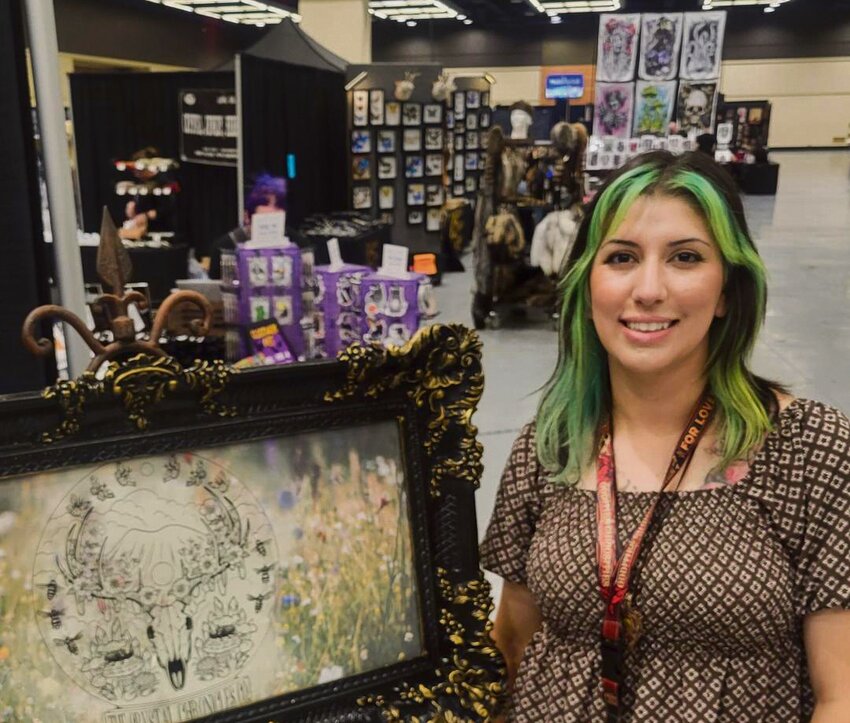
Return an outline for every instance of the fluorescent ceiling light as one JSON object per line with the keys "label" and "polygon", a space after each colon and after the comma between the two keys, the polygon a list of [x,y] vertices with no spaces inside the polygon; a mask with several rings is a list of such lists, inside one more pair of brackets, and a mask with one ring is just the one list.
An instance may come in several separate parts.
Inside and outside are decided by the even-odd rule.
{"label": "fluorescent ceiling light", "polygon": [[380,19],[404,22],[423,20],[446,19],[456,19],[462,21],[467,19],[461,10],[452,5],[448,0],[369,0],[369,13]]}
{"label": "fluorescent ceiling light", "polygon": [[621,0],[526,0],[532,7],[539,12],[547,15],[551,18],[566,13],[613,12],[621,9]]}
{"label": "fluorescent ceiling light", "polygon": [[263,2],[259,0],[147,0],[151,2],[186,12],[190,12],[209,18],[235,23],[253,25],[261,27],[271,24],[276,24],[287,18],[292,19],[296,23],[301,21],[301,16],[293,11],[285,9],[269,2]]}
{"label": "fluorescent ceiling light", "polygon": [[774,9],[790,1],[791,0],[703,0],[702,10],[709,10],[724,7],[764,6],[769,7]]}

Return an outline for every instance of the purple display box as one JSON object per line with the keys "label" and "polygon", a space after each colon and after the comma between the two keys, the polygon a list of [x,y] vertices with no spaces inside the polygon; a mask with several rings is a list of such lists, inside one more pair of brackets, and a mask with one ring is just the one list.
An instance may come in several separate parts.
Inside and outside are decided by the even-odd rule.
{"label": "purple display box", "polygon": [[358,302],[358,280],[364,275],[371,272],[370,267],[350,264],[344,264],[336,269],[329,266],[316,266],[315,271],[317,290],[314,319],[316,347],[321,356],[335,358],[339,351],[361,338],[362,318],[362,307]]}
{"label": "purple display box", "polygon": [[405,278],[394,277],[378,272],[373,272],[360,277],[358,297],[363,311],[361,331],[365,342],[379,342],[386,346],[402,346],[415,334],[423,321],[436,315],[436,311],[432,287],[429,279],[425,274],[408,273]]}
{"label": "purple display box", "polygon": [[239,288],[239,321],[243,328],[260,321],[275,319],[290,350],[297,357],[303,356],[305,349],[304,335],[301,323],[302,315],[302,263],[300,249],[295,244],[254,248],[246,244],[238,247],[236,253]]}

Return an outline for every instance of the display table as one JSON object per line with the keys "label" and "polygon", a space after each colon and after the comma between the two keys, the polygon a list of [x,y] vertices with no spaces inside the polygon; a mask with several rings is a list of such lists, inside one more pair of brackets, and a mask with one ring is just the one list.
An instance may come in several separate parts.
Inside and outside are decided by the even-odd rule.
{"label": "display table", "polygon": [[296,231],[290,233],[291,240],[303,248],[309,246],[313,247],[317,266],[329,264],[327,241],[333,238],[338,238],[341,255],[345,262],[377,268],[381,264],[383,244],[392,242],[389,224],[369,218],[363,214],[346,212],[327,214],[318,214],[308,218]]}

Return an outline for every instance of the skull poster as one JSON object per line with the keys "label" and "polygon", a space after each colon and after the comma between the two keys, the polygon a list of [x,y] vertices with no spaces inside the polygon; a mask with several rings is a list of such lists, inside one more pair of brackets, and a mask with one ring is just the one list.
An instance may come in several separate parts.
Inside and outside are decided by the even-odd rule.
{"label": "skull poster", "polygon": [[634,83],[597,83],[595,93],[595,111],[593,125],[593,136],[613,136],[619,138],[628,138],[631,134],[634,99]]}
{"label": "skull poster", "polygon": [[716,79],[720,76],[723,43],[724,41],[726,11],[685,13],[680,78],[694,80]]}
{"label": "skull poster", "polygon": [[597,54],[596,81],[623,82],[634,80],[640,29],[640,14],[601,14],[600,19]]}
{"label": "skull poster", "polygon": [[666,14],[647,14],[642,15],[641,48],[639,63],[639,78],[645,80],[674,80],[677,76],[681,44],[683,17],[682,13]]}
{"label": "skull poster", "polygon": [[687,132],[691,130],[702,132],[713,132],[717,94],[717,81],[699,82],[682,81],[680,84],[677,103],[677,120],[680,130]]}
{"label": "skull poster", "polygon": [[635,105],[633,135],[637,136],[648,135],[667,135],[668,127],[672,117],[675,101],[676,81],[637,81],[635,95]]}

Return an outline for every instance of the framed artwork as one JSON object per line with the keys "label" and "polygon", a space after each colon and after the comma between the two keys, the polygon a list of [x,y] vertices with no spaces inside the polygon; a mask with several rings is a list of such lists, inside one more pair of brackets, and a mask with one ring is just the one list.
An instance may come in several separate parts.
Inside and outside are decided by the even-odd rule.
{"label": "framed artwork", "polygon": [[442,123],[443,117],[443,106],[439,103],[429,103],[424,105],[423,114],[425,124],[438,124]]}
{"label": "framed artwork", "polygon": [[404,102],[402,105],[402,124],[405,126],[418,126],[422,124],[422,104],[414,102]]}
{"label": "framed artwork", "polygon": [[642,13],[641,47],[638,65],[639,78],[645,80],[673,80],[677,77],[684,17],[682,13]]}
{"label": "framed artwork", "polygon": [[444,141],[443,130],[441,127],[429,127],[425,129],[425,150],[442,150]]}
{"label": "framed artwork", "polygon": [[465,176],[464,157],[463,153],[458,153],[454,155],[453,164],[453,180],[456,182],[463,182]]}
{"label": "framed artwork", "polygon": [[424,183],[410,183],[407,187],[407,206],[424,206],[425,202],[425,187]]}
{"label": "framed artwork", "polygon": [[456,121],[462,120],[465,116],[466,104],[466,94],[462,91],[456,91],[453,95],[453,105],[454,117]]}
{"label": "framed artwork", "polygon": [[355,127],[359,127],[368,126],[369,116],[369,91],[363,90],[358,91],[353,91],[352,96],[352,114],[353,112],[352,122]]}
{"label": "framed artwork", "polygon": [[402,149],[406,152],[416,152],[422,150],[422,132],[420,128],[409,128],[403,130],[403,138]]}
{"label": "framed artwork", "polygon": [[600,15],[598,40],[596,81],[613,82],[628,82],[634,79],[641,27],[639,14],[610,14],[604,13]]}
{"label": "framed artwork", "polygon": [[388,101],[385,105],[385,124],[388,126],[398,126],[401,122],[401,104],[396,101]]}
{"label": "framed artwork", "polygon": [[[482,452],[469,419],[482,393],[480,343],[474,333],[457,325],[426,327],[403,350],[366,346],[342,354],[339,361],[234,372],[219,361],[186,369],[168,357],[140,356],[110,368],[101,380],[89,375],[47,391],[0,402],[0,467],[2,474],[4,568],[21,573],[4,577],[4,674],[0,681],[0,700],[13,711],[26,710],[27,720],[55,720],[57,709],[69,720],[114,723],[131,720],[314,721],[447,718],[468,720],[470,695],[480,718],[493,716],[505,697],[504,663],[489,638],[490,589],[478,569],[477,544],[461,520],[472,518]],[[74,407],[59,406],[61,395],[72,395]]]}
{"label": "framed artwork", "polygon": [[443,172],[443,156],[439,153],[430,153],[425,155],[425,176],[440,176]]}
{"label": "framed artwork", "polygon": [[390,225],[394,225],[395,219],[394,213],[390,212],[385,212],[380,214],[379,218],[381,222]]}
{"label": "framed artwork", "polygon": [[381,180],[389,180],[397,178],[397,158],[394,156],[379,156],[377,159],[377,178]]}
{"label": "framed artwork", "polygon": [[466,117],[465,129],[470,130],[477,130],[478,126],[478,118],[476,114],[468,114]]}
{"label": "framed artwork", "polygon": [[383,89],[373,89],[369,91],[369,121],[371,125],[383,125],[385,121],[385,95]]}
{"label": "framed artwork", "polygon": [[418,209],[408,211],[407,217],[407,221],[408,225],[419,225],[423,224],[424,218],[424,211]]}
{"label": "framed artwork", "polygon": [[470,90],[466,92],[466,107],[469,109],[476,109],[480,107],[480,92],[476,90]]}
{"label": "framed artwork", "polygon": [[471,193],[475,193],[478,189],[478,184],[476,176],[468,176],[464,182],[464,188],[466,192]]}
{"label": "framed artwork", "polygon": [[440,231],[441,225],[441,212],[439,208],[429,208],[426,212],[426,231],[431,232],[435,232]]}
{"label": "framed artwork", "polygon": [[692,130],[699,132],[713,132],[716,112],[717,94],[718,81],[688,81],[682,80],[679,84],[677,103],[677,121],[680,131],[687,133]]}
{"label": "framed artwork", "polygon": [[371,152],[371,131],[365,130],[356,129],[352,131],[351,153],[367,153]]}
{"label": "framed artwork", "polygon": [[394,153],[396,150],[396,143],[397,133],[395,130],[385,129],[381,129],[376,132],[376,149],[378,153]]}
{"label": "framed artwork", "polygon": [[685,13],[680,70],[680,78],[690,80],[707,80],[719,78],[724,40],[726,16],[726,11],[715,11],[713,12],[701,12]]}
{"label": "framed artwork", "polygon": [[489,128],[491,124],[491,112],[488,110],[481,110],[479,117],[479,127],[483,129],[485,128]]}
{"label": "framed artwork", "polygon": [[462,133],[457,133],[454,138],[454,151],[460,151],[464,150],[465,146],[465,135]]}
{"label": "framed artwork", "polygon": [[473,171],[478,170],[479,154],[476,152],[467,152],[465,155],[465,161],[464,166],[465,170],[469,171]]}
{"label": "framed artwork", "polygon": [[637,81],[635,93],[633,135],[666,135],[669,123],[671,121],[676,99],[676,81],[655,82],[651,81]]}
{"label": "framed artwork", "polygon": [[475,150],[479,149],[479,136],[478,131],[467,131],[466,136],[465,145],[467,149],[471,150]]}
{"label": "framed artwork", "polygon": [[481,105],[486,108],[489,108],[490,104],[490,91],[482,91],[481,96]]}
{"label": "framed artwork", "polygon": [[423,157],[420,155],[405,156],[405,178],[422,178],[424,175],[424,164]]}
{"label": "framed artwork", "polygon": [[464,184],[459,184],[455,183],[452,188],[452,193],[454,197],[460,197],[464,195]]}
{"label": "framed artwork", "polygon": [[614,136],[620,138],[627,138],[631,136],[634,104],[634,83],[597,83],[595,91],[595,110],[593,122],[593,134],[597,136]]}
{"label": "framed artwork", "polygon": [[371,177],[371,162],[369,156],[352,156],[352,178],[356,181],[369,180]]}
{"label": "framed artwork", "polygon": [[479,152],[479,161],[478,166],[479,170],[483,170],[486,166],[487,160],[487,152],[483,150]]}
{"label": "framed artwork", "polygon": [[443,188],[442,184],[435,183],[433,184],[427,184],[425,189],[426,199],[426,206],[433,207],[443,205],[445,198],[444,188]]}
{"label": "framed artwork", "polygon": [[384,210],[393,209],[395,205],[394,192],[395,190],[393,185],[380,185],[378,189],[378,205],[379,209]]}
{"label": "framed artwork", "polygon": [[367,185],[353,186],[352,195],[353,200],[352,203],[354,210],[359,210],[370,209],[372,206],[372,193],[371,186]]}
{"label": "framed artwork", "polygon": [[454,110],[446,110],[446,126],[449,128],[453,127],[455,123]]}

